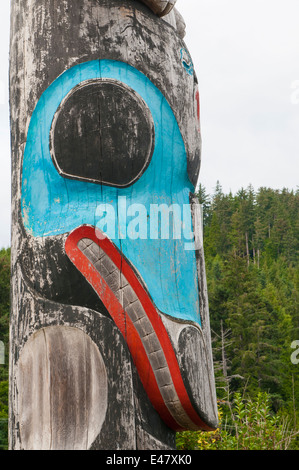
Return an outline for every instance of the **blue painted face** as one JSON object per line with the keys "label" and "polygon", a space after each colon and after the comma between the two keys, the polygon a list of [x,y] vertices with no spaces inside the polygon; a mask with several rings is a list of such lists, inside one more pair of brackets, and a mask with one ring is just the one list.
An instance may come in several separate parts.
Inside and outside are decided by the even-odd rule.
{"label": "blue painted face", "polygon": [[[42,95],[31,118],[23,162],[21,209],[25,229],[34,237],[46,237],[65,234],[84,224],[100,226],[99,207],[106,205],[114,209],[114,214],[118,214],[117,226],[122,225],[126,234],[116,229],[113,241],[140,274],[157,308],[163,313],[184,320],[194,321],[200,324],[200,315],[197,267],[192,235],[192,225],[189,198],[190,192],[194,192],[194,187],[188,179],[186,150],[178,124],[168,103],[162,94],[145,75],[127,64],[115,61],[103,60],[87,62],[73,67],[56,79]],[[151,114],[154,125],[155,137],[155,147],[150,163],[140,178],[128,187],[119,187],[109,186],[66,178],[57,171],[51,156],[49,138],[54,117],[60,105],[74,89],[84,82],[105,79],[115,80],[133,90],[146,104]],[[184,226],[180,237],[163,239],[157,234],[150,234],[151,207],[161,204],[181,208],[181,221]],[[127,208],[134,204],[139,204],[146,209],[148,224],[145,235],[144,228],[140,232],[141,238],[133,239],[130,235],[130,223],[132,215],[126,217],[118,211],[125,204]],[[108,224],[113,212],[107,211],[106,218]]]}

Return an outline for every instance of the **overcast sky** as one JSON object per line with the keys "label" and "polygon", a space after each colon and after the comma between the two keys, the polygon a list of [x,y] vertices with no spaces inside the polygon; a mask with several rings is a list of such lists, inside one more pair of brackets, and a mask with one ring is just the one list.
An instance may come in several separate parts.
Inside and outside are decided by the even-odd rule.
{"label": "overcast sky", "polygon": [[[298,184],[299,156],[299,0],[192,0],[178,0],[177,7],[184,17],[187,25],[187,35],[185,40],[193,58],[200,85],[203,150],[200,182],[212,193],[218,179],[221,183],[224,191],[235,191],[250,184],[256,189],[263,186],[279,189],[285,188],[296,189]],[[8,110],[8,80],[9,0],[2,0],[0,22],[0,150],[1,160],[0,183],[0,247],[10,245],[10,150]]]}

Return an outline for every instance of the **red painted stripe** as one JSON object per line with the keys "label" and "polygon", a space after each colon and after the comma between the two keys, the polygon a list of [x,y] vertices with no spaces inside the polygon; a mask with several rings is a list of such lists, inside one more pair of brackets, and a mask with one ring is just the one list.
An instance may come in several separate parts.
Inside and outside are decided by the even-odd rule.
{"label": "red painted stripe", "polygon": [[[175,353],[171,344],[168,334],[160,317],[157,313],[156,309],[149,296],[141,284],[131,267],[109,239],[100,240],[100,243],[93,238],[93,241],[99,244],[106,253],[121,271],[134,290],[142,305],[156,333],[162,348],[170,371],[175,388],[181,403],[186,413],[193,422],[201,428],[211,432],[212,429],[204,423],[193,407],[191,403],[183,381]],[[91,227],[91,232],[94,232],[92,237],[97,236]]]}
{"label": "red painted stripe", "polygon": [[82,238],[82,231],[76,233],[74,232],[68,238],[65,245],[66,252],[70,259],[96,291],[124,337],[127,343],[141,380],[151,402],[166,424],[172,429],[176,431],[181,431],[183,430],[173,418],[165,404],[157,383],[156,379],[142,342],[133,323],[103,278],[77,246],[78,242],[83,238],[87,238],[94,239],[90,235],[85,232]]}
{"label": "red painted stripe", "polygon": [[[101,236],[97,237],[95,228],[90,226],[82,226],[71,233],[66,242],[66,251],[78,269],[82,272],[80,267],[76,263],[82,264],[81,257],[87,259],[77,247],[78,242],[83,238],[90,239],[100,246],[110,258],[125,277],[135,292],[141,303],[154,329],[159,340],[165,356],[176,391],[183,408],[193,423],[202,429],[209,431],[214,430],[205,424],[195,410],[191,402],[185,387],[174,350],[165,327],[151,299],[131,267],[112,242],[106,237]],[[125,336],[124,319],[119,313],[114,314],[110,311],[115,302],[119,305],[116,311],[123,310],[117,299],[92,264],[88,261],[88,269],[83,274],[89,281],[97,292],[100,297],[127,341],[129,339]],[[157,388],[158,386],[155,377],[143,346],[138,334],[133,324],[128,316],[123,314],[126,318],[129,325],[131,321],[130,332],[133,328],[136,332],[132,337],[136,343],[137,336],[145,356],[143,358],[146,362],[153,376],[151,382],[151,384],[153,379]],[[150,398],[151,396],[155,399],[155,394],[150,385],[146,385],[142,382]],[[144,363],[140,362],[142,366],[140,372],[136,363],[137,371],[145,376],[149,373],[148,369],[144,374]],[[101,279],[101,283],[105,285],[104,293],[98,288],[99,278]],[[138,349],[131,352],[134,362],[137,360],[134,355],[138,353]],[[89,269],[94,273],[90,279]],[[158,402],[163,399],[160,392]],[[75,256],[71,257],[70,254],[73,250]],[[170,426],[173,429],[178,430],[176,423],[176,427]],[[106,297],[107,305],[102,296]],[[105,291],[110,291],[109,296]],[[128,341],[130,351],[130,346]]]}
{"label": "red painted stripe", "polygon": [[199,91],[197,88],[195,96],[197,108],[197,118],[199,124],[200,122],[200,98]]}

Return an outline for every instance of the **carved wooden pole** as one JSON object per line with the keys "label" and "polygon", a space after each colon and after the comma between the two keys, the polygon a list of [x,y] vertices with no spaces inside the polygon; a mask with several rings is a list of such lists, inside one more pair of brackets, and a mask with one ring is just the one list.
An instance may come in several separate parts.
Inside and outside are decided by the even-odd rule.
{"label": "carved wooden pole", "polygon": [[[154,0],[135,1],[115,0],[12,0],[11,19],[11,58],[10,69],[13,203],[11,348],[10,363],[10,448],[15,449],[167,449],[175,447],[175,432],[179,430],[213,429],[218,426],[199,206],[193,195],[198,176],[200,163],[199,97],[193,64],[183,39],[184,24],[172,1]],[[167,237],[167,220],[172,223]]]}

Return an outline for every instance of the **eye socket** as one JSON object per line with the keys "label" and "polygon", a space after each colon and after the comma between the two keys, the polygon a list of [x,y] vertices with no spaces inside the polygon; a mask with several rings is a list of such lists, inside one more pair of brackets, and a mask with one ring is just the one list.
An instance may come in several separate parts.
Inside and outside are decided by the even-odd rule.
{"label": "eye socket", "polygon": [[50,148],[53,161],[58,171],[63,177],[96,183],[110,186],[123,187],[130,186],[141,177],[149,164],[153,154],[155,137],[153,119],[149,109],[140,96],[136,94],[134,90],[115,80],[102,79],[86,82],[75,88],[64,100],[57,111],[53,121],[50,136]]}

